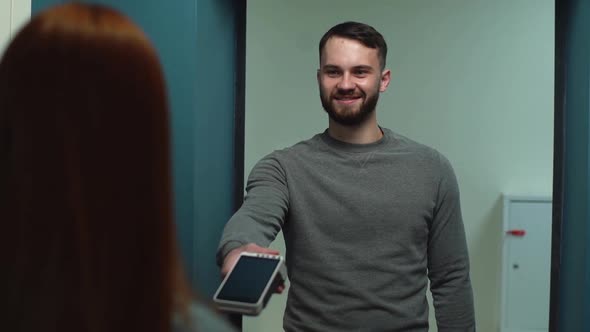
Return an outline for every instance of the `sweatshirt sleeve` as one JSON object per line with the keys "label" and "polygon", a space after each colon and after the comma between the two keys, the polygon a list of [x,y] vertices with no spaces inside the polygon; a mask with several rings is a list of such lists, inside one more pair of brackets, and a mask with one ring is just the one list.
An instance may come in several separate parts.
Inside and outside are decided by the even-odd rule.
{"label": "sweatshirt sleeve", "polygon": [[237,212],[232,216],[224,228],[217,252],[217,264],[221,265],[225,256],[232,250],[244,244],[253,243],[263,247],[269,246],[283,226],[288,209],[288,188],[284,170],[277,157],[278,151],[265,157],[256,164],[249,175],[244,202]]}
{"label": "sweatshirt sleeve", "polygon": [[459,190],[455,174],[448,160],[443,156],[439,154],[441,170],[434,215],[429,233],[428,252],[428,275],[430,279],[438,331],[443,332],[475,331],[475,323],[472,288],[469,273],[469,260],[464,228],[461,211]]}

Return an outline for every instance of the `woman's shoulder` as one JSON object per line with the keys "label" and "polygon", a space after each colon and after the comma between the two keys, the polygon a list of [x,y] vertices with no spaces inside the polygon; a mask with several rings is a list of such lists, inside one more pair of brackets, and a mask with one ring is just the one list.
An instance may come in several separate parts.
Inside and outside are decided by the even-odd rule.
{"label": "woman's shoulder", "polygon": [[237,330],[232,327],[224,318],[201,302],[193,302],[188,309],[188,317],[182,318],[181,315],[177,315],[174,320],[174,332],[236,332]]}

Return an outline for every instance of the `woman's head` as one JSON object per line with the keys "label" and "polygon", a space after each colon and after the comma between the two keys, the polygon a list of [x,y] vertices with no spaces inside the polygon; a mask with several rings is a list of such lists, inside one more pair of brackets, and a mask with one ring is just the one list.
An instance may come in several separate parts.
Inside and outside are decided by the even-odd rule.
{"label": "woman's head", "polygon": [[44,11],[30,21],[9,45],[0,63],[0,219],[3,225],[2,254],[8,263],[6,286],[9,294],[2,294],[0,302],[13,306],[7,311],[16,313],[10,321],[24,330],[137,331],[143,330],[162,331],[169,329],[176,275],[171,271],[178,271],[172,213],[169,150],[169,120],[163,75],[155,51],[141,30],[127,18],[114,10],[98,5],[66,4]]}

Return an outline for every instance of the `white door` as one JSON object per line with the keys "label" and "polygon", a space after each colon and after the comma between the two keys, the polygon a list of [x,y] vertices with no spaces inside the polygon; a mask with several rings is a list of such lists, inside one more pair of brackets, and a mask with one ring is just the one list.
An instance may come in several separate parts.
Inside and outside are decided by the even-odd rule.
{"label": "white door", "polygon": [[509,332],[534,332],[547,331],[549,323],[550,272],[551,254],[552,202],[547,198],[534,198],[507,196],[504,201],[504,242],[502,302],[502,331]]}
{"label": "white door", "polygon": [[31,0],[0,0],[0,56],[2,55],[5,48],[11,39],[19,30],[24,23],[27,22],[30,17],[31,11]]}
{"label": "white door", "polygon": [[10,34],[11,28],[11,0],[0,0],[0,55],[3,54],[3,51],[10,37],[11,33]]}

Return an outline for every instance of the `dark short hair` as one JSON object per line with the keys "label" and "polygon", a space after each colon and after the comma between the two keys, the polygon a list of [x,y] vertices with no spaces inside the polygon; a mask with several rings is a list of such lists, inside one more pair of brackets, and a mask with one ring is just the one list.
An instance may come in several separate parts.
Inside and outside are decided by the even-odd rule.
{"label": "dark short hair", "polygon": [[321,58],[324,47],[328,40],[333,37],[339,37],[358,41],[366,47],[378,50],[378,56],[382,69],[385,68],[387,52],[387,45],[382,35],[376,30],[373,27],[363,23],[348,21],[334,26],[324,34],[319,43],[319,54]]}

